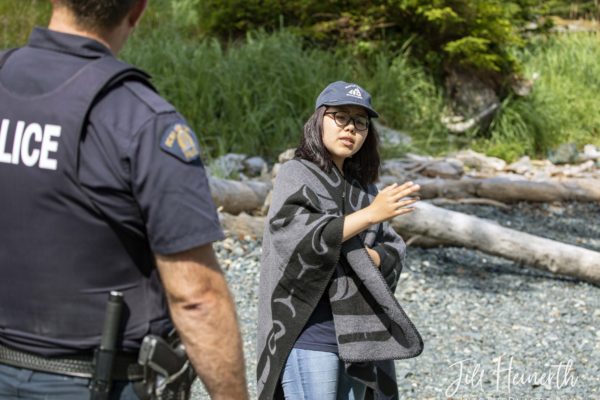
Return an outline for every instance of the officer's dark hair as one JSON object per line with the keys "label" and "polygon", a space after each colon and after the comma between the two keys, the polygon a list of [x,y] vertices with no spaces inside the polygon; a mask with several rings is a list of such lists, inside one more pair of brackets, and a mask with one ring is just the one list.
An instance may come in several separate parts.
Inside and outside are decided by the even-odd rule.
{"label": "officer's dark hair", "polygon": [[[304,159],[308,160],[316,164],[324,171],[329,173],[333,167],[333,162],[328,151],[323,142],[323,120],[327,106],[321,106],[315,110],[304,126],[304,131],[299,145],[295,151],[295,156]],[[359,181],[361,185],[366,186],[377,181],[379,176],[380,158],[378,149],[379,143],[378,134],[373,124],[369,123],[368,133],[362,146],[359,151],[350,158],[347,158],[344,163],[344,173]]]}
{"label": "officer's dark hair", "polygon": [[67,8],[72,12],[76,19],[77,24],[81,27],[95,31],[114,28],[123,21],[123,19],[127,14],[131,10],[138,0],[57,0],[57,6],[62,6]]}

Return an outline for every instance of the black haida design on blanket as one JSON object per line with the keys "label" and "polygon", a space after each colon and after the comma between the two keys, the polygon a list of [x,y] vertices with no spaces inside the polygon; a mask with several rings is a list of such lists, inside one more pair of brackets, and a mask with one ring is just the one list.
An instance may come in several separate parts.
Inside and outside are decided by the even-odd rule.
{"label": "black haida design on blanket", "polygon": [[[339,357],[345,361],[347,371],[368,386],[369,398],[394,399],[398,397],[393,360],[415,357],[424,349],[421,337],[396,300],[393,294],[401,270],[405,252],[404,242],[387,223],[377,225],[342,244],[342,235],[344,215],[365,207],[374,197],[376,190],[373,185],[366,190],[357,182],[346,180],[335,167],[328,175],[311,162],[295,159],[284,164],[278,174],[263,239],[263,249],[259,295],[257,388],[259,400],[274,399],[283,367],[296,339],[309,318],[330,281],[329,293],[339,349]],[[383,248],[386,254],[385,261],[380,268],[375,267],[364,246]]]}

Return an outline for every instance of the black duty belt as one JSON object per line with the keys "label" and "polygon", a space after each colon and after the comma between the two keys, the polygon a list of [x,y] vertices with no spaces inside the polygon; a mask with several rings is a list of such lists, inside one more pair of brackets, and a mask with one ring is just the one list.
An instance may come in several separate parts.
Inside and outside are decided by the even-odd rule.
{"label": "black duty belt", "polygon": [[[93,357],[89,355],[82,356],[54,357],[49,358],[18,350],[13,349],[0,344],[0,363],[16,367],[38,371],[91,379],[93,372]],[[118,353],[115,359],[112,376],[114,380],[125,380],[134,381],[144,379],[143,367],[137,363],[137,355],[130,354]]]}

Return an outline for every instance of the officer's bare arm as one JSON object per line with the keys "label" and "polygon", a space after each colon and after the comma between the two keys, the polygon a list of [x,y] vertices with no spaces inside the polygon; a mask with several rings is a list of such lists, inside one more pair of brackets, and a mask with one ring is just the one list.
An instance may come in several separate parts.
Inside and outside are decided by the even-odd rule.
{"label": "officer's bare arm", "polygon": [[158,269],[166,292],[173,321],[187,349],[188,355],[198,374],[213,399],[248,399],[241,339],[237,322],[234,303],[210,243],[188,251],[168,256],[156,255]]}

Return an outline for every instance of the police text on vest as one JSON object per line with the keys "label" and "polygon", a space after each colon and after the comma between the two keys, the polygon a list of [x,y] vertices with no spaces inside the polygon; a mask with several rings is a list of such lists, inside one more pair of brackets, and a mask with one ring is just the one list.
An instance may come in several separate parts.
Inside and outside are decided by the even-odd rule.
{"label": "police text on vest", "polygon": [[[33,123],[27,124],[23,121],[19,121],[11,128],[12,122],[7,119],[3,119],[0,126],[0,163],[13,164],[22,164],[29,167],[37,166],[42,169],[57,170],[57,160],[50,157],[50,153],[57,152],[59,143],[55,140],[61,135],[61,127],[57,125],[47,124],[42,127],[39,123]],[[14,133],[12,137],[12,150],[7,147],[7,139],[9,136],[9,130]],[[39,146],[35,145],[39,142]]]}

